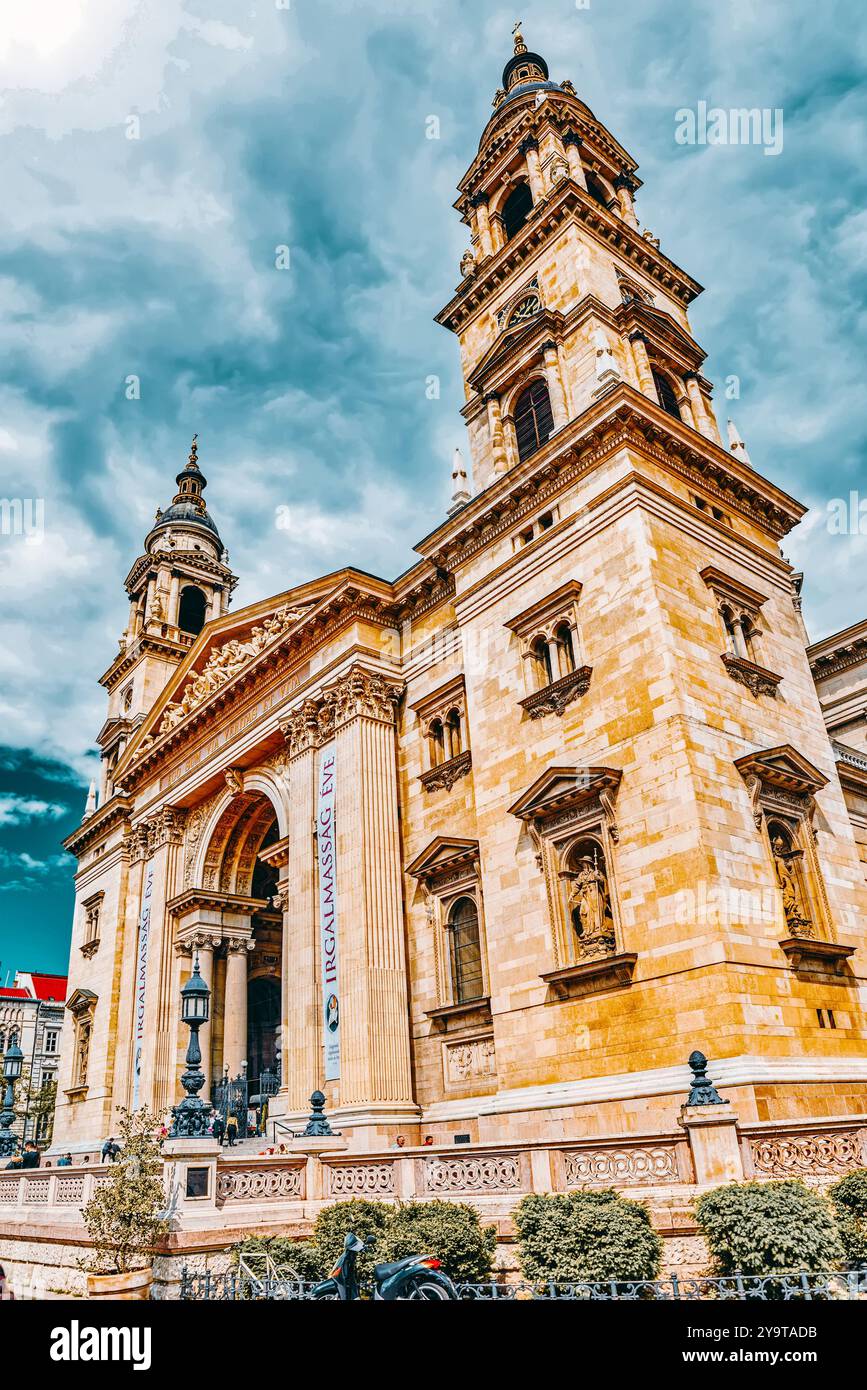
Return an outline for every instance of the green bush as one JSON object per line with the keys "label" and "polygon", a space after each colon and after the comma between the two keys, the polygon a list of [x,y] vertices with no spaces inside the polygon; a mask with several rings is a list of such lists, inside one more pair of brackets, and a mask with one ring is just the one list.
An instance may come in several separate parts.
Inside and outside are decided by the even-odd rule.
{"label": "green bush", "polygon": [[378,1244],[377,1261],[393,1261],[417,1254],[434,1255],[440,1259],[445,1273],[458,1282],[484,1282],[490,1279],[496,1240],[496,1227],[482,1225],[477,1211],[468,1205],[438,1200],[404,1203],[394,1210]]}
{"label": "green bush", "polygon": [[823,1197],[811,1191],[799,1179],[770,1182],[751,1182],[718,1188],[705,1194],[695,1204],[696,1217],[711,1254],[714,1274],[724,1276],[737,1272],[757,1276],[789,1272],[823,1272],[833,1270],[842,1261],[843,1249],[830,1206]]}
{"label": "green bush", "polygon": [[357,1271],[360,1284],[367,1285],[371,1281],[373,1265],[384,1258],[380,1253],[380,1242],[394,1210],[386,1203],[354,1199],[323,1208],[316,1218],[311,1239],[313,1245],[321,1256],[322,1277],[328,1274],[342,1254],[346,1235],[350,1231],[364,1240],[372,1236],[376,1242],[371,1249],[358,1255]]}
{"label": "green bush", "polygon": [[867,1269],[867,1169],[860,1169],[849,1174],[830,1188],[829,1194],[843,1246],[845,1263],[848,1269]]}
{"label": "green bush", "polygon": [[446,1272],[460,1282],[482,1282],[489,1278],[496,1241],[495,1227],[483,1227],[473,1207],[441,1201],[415,1202],[394,1206],[380,1202],[352,1200],[324,1207],[317,1216],[309,1241],[294,1241],[283,1238],[251,1238],[232,1248],[233,1263],[237,1266],[241,1255],[269,1254],[277,1267],[289,1266],[305,1281],[317,1282],[327,1276],[343,1252],[346,1234],[350,1231],[363,1239],[373,1237],[375,1244],[358,1257],[358,1276],[361,1286],[369,1288],[374,1264],[401,1259],[418,1253],[439,1256]]}
{"label": "green bush", "polygon": [[522,1273],[531,1281],[586,1282],[648,1280],[658,1277],[663,1242],[653,1229],[647,1207],[622,1197],[612,1189],[597,1191],[580,1191],[563,1195],[528,1195],[521,1200],[515,1213]]}

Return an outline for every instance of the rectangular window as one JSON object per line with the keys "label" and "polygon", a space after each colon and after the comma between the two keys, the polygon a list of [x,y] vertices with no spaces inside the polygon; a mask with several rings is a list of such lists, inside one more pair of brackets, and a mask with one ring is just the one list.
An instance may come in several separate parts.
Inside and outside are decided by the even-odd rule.
{"label": "rectangular window", "polygon": [[43,1049],[46,1054],[53,1054],[57,1052],[58,1048],[58,1042],[59,1034],[57,1030],[46,1030],[44,1037],[44,1047]]}

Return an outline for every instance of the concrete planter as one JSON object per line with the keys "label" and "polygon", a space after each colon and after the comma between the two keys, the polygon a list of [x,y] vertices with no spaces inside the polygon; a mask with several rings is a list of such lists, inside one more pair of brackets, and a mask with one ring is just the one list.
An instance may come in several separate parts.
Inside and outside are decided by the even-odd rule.
{"label": "concrete planter", "polygon": [[135,1300],[149,1300],[153,1274],[152,1268],[118,1274],[97,1275],[89,1274],[87,1279],[88,1299]]}

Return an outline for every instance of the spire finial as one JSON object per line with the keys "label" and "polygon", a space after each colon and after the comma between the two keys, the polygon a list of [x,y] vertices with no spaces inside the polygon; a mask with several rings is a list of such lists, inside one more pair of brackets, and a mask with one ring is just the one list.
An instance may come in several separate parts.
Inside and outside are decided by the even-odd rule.
{"label": "spire finial", "polygon": [[198,462],[197,455],[198,449],[197,444],[198,434],[194,434],[192,439],[191,450],[188,461],[189,467],[198,469]]}
{"label": "spire finial", "polygon": [[744,441],[737,427],[730,418],[727,422],[727,432],[731,451],[734,456],[751,465],[751,460]]}
{"label": "spire finial", "polygon": [[469,479],[460,448],[456,448],[454,452],[452,471],[452,493],[451,504],[448,510],[448,515],[451,516],[464,507],[471,499],[472,495],[469,489]]}
{"label": "spire finial", "polygon": [[86,818],[95,813],[97,809],[97,795],[95,782],[91,781],[89,787],[84,816]]}
{"label": "spire finial", "polygon": [[520,55],[528,52],[522,33],[522,21],[518,18],[513,29],[514,42],[515,44],[514,49],[515,55]]}

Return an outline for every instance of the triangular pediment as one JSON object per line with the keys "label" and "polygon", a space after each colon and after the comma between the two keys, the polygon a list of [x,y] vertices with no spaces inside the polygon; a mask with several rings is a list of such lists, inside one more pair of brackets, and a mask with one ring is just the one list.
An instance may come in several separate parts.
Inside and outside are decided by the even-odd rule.
{"label": "triangular pediment", "polygon": [[829,779],[791,745],[785,744],[771,749],[749,754],[735,760],[735,765],[743,776],[756,776],[765,784],[789,791],[814,793],[827,785]]}
{"label": "triangular pediment", "polygon": [[407,873],[420,880],[427,880],[439,874],[470,863],[478,857],[479,848],[477,840],[441,836],[437,836],[427,846],[407,867]]}
{"label": "triangular pediment", "polygon": [[600,796],[604,791],[612,795],[620,784],[622,770],[601,766],[555,766],[548,768],[521,796],[509,809],[510,813],[523,820],[535,820]]}
{"label": "triangular pediment", "polygon": [[531,319],[520,323],[501,332],[491,346],[468,375],[468,383],[475,389],[480,389],[486,378],[493,374],[501,363],[512,358],[525,344],[543,332],[549,336],[562,320],[562,316],[543,309]]}
{"label": "triangular pediment", "polygon": [[329,606],[351,601],[353,597],[369,591],[372,601],[381,604],[391,599],[391,586],[375,577],[347,568],[224,617],[206,625],[128,745],[117,771],[119,778],[133,760],[228,686],[245,678],[256,664],[267,659],[291,631],[327,612]]}
{"label": "triangular pediment", "polygon": [[77,988],[66,1002],[66,1008],[76,1016],[85,1014],[94,1008],[99,999],[93,991],[83,988]]}

